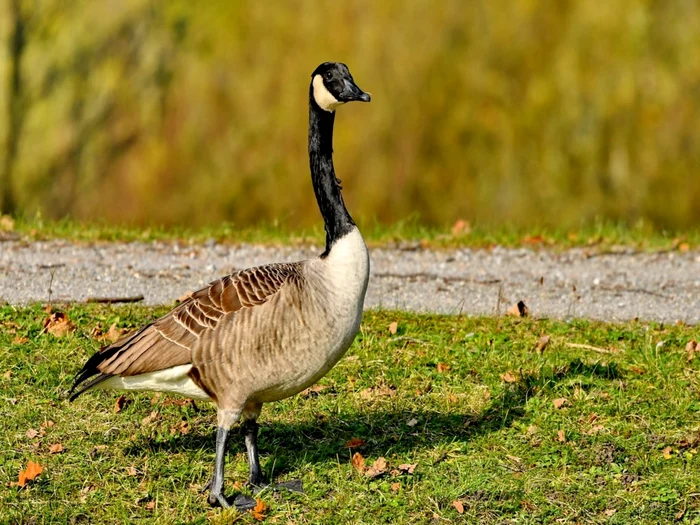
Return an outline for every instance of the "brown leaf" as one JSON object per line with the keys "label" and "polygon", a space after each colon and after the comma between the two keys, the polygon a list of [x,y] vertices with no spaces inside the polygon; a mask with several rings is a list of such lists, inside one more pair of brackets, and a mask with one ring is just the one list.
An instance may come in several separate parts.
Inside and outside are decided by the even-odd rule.
{"label": "brown leaf", "polygon": [[25,434],[29,439],[33,439],[39,435],[39,432],[36,430],[32,428],[31,428],[27,430]]}
{"label": "brown leaf", "polygon": [[152,411],[149,415],[142,419],[141,423],[144,425],[150,424],[152,422],[158,419],[159,415],[158,411]]}
{"label": "brown leaf", "polygon": [[396,322],[391,322],[388,328],[389,332],[391,335],[395,335],[397,333],[398,327],[398,323]]}
{"label": "brown leaf", "polygon": [[694,340],[690,340],[686,345],[685,350],[687,354],[687,362],[691,362],[694,358],[695,354],[696,351],[700,351],[700,345]]}
{"label": "brown leaf", "polygon": [[55,424],[55,422],[51,420],[44,421],[46,422],[41,423],[41,427],[44,428],[49,428],[54,426]]}
{"label": "brown leaf", "polygon": [[437,367],[437,372],[439,373],[443,373],[447,372],[451,369],[450,365],[445,364],[440,362],[438,362]]}
{"label": "brown leaf", "polygon": [[529,314],[529,309],[523,301],[519,301],[519,302],[513,305],[506,311],[506,315],[510,316],[519,317],[527,317]]}
{"label": "brown leaf", "polygon": [[668,446],[667,446],[662,451],[664,459],[670,459],[673,457],[672,454],[672,447]]}
{"label": "brown leaf", "polygon": [[457,236],[468,235],[471,230],[470,223],[463,219],[458,219],[454,224],[451,229],[452,235]]}
{"label": "brown leaf", "polygon": [[630,371],[634,372],[641,375],[645,373],[645,370],[639,367],[635,366],[630,366]]}
{"label": "brown leaf", "polygon": [[50,313],[48,317],[44,320],[43,327],[45,331],[56,337],[62,337],[75,331],[75,326],[71,320],[67,317],[65,313],[58,311]]}
{"label": "brown leaf", "polygon": [[452,505],[460,515],[464,513],[464,504],[459,500],[453,500]]}
{"label": "brown leaf", "polygon": [[127,404],[127,400],[124,395],[120,395],[115,401],[114,410],[115,413],[119,413]]}
{"label": "brown leaf", "polygon": [[390,488],[392,492],[397,492],[399,491],[401,486],[400,483],[396,482],[392,483],[391,482]]}
{"label": "brown leaf", "polygon": [[345,444],[345,448],[358,448],[364,445],[366,441],[360,438],[353,437],[348,441]]}
{"label": "brown leaf", "polygon": [[557,433],[557,440],[562,443],[566,442],[566,438],[565,433],[564,431],[560,429]]}
{"label": "brown leaf", "polygon": [[12,340],[12,344],[15,345],[21,345],[26,343],[30,341],[29,340],[27,337],[17,336]]}
{"label": "brown leaf", "polygon": [[252,513],[254,519],[258,521],[262,521],[267,517],[263,512],[267,509],[265,504],[262,500],[258,499],[256,501],[256,506],[249,511]]}
{"label": "brown leaf", "polygon": [[508,371],[500,376],[505,382],[510,383],[516,382],[517,380],[516,376],[515,376],[509,371]]}
{"label": "brown leaf", "polygon": [[372,464],[372,466],[368,467],[364,473],[366,477],[375,478],[380,476],[386,473],[387,469],[387,463],[384,457],[380,457]]}
{"label": "brown leaf", "polygon": [[544,335],[539,338],[535,348],[537,354],[539,355],[543,353],[549,344],[550,340],[550,336],[546,335]]}
{"label": "brown leaf", "polygon": [[536,235],[532,236],[528,235],[523,238],[521,242],[524,244],[536,245],[541,244],[545,241],[544,237],[540,235]]}
{"label": "brown leaf", "polygon": [[400,464],[398,468],[400,470],[404,472],[409,474],[413,474],[417,465],[418,464]]}
{"label": "brown leaf", "polygon": [[418,420],[416,418],[412,418],[406,422],[407,426],[412,427],[413,427],[418,424]]}
{"label": "brown leaf", "polygon": [[603,430],[605,430],[605,426],[603,425],[594,425],[586,432],[589,436],[590,435],[596,434]]}
{"label": "brown leaf", "polygon": [[689,243],[685,242],[683,242],[678,245],[678,249],[679,251],[684,253],[689,251],[690,247]]}
{"label": "brown leaf", "polygon": [[27,464],[27,468],[19,473],[18,480],[18,485],[23,488],[28,482],[33,480],[44,470],[39,464],[34,462],[30,460]]}
{"label": "brown leaf", "polygon": [[64,452],[64,448],[62,444],[58,443],[49,446],[49,453],[52,454],[56,454]]}
{"label": "brown leaf", "polygon": [[152,501],[147,502],[145,506],[146,509],[149,510],[154,510],[156,506],[156,504],[155,500],[150,500]]}
{"label": "brown leaf", "polygon": [[123,335],[124,331],[123,329],[117,328],[117,325],[115,321],[110,327],[107,333],[105,334],[104,339],[112,343],[116,341]]}
{"label": "brown leaf", "polygon": [[567,399],[563,398],[558,398],[554,400],[553,399],[553,404],[556,409],[560,409],[563,406],[568,403]]}
{"label": "brown leaf", "polygon": [[359,452],[355,452],[352,457],[351,461],[352,465],[359,473],[363,473],[365,470],[365,460],[363,456]]}
{"label": "brown leaf", "polygon": [[3,378],[8,379],[12,378],[13,372],[12,370],[8,370],[3,374]]}
{"label": "brown leaf", "polygon": [[138,472],[136,468],[132,466],[130,466],[127,470],[127,474],[130,476],[137,476],[138,474]]}

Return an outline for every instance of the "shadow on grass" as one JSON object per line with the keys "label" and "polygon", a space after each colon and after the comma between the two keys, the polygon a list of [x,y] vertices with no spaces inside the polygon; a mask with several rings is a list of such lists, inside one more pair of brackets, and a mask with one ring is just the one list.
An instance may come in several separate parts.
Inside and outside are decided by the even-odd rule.
{"label": "shadow on grass", "polygon": [[[315,419],[294,423],[261,424],[259,447],[262,455],[271,455],[275,465],[275,477],[297,467],[302,463],[318,463],[335,462],[337,457],[349,453],[343,444],[352,437],[366,441],[361,453],[367,455],[405,454],[421,448],[434,448],[438,445],[461,441],[465,442],[479,436],[499,431],[510,426],[516,420],[523,417],[527,400],[560,381],[576,376],[585,376],[593,379],[612,380],[622,377],[619,368],[614,364],[588,364],[576,359],[566,366],[554,368],[543,368],[536,374],[525,375],[518,381],[511,384],[481,413],[451,412],[447,406],[444,412],[422,409],[397,411],[385,408],[371,408],[331,417],[321,414]],[[192,433],[164,441],[154,441],[144,436],[126,448],[124,453],[141,456],[146,450],[168,452],[198,449],[214,449],[215,428],[213,424],[211,433]],[[243,438],[233,434],[230,444],[230,453],[244,452]],[[407,424],[412,420],[418,421],[412,427]]]}

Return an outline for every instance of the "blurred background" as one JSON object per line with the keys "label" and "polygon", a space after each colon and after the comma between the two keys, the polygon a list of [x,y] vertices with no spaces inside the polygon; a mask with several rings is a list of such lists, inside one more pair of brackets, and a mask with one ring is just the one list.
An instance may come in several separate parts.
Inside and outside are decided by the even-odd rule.
{"label": "blurred background", "polygon": [[59,0],[0,0],[0,209],[8,214],[138,224],[209,225],[225,220],[247,225],[277,221],[296,227],[320,222],[311,187],[306,149],[309,75],[319,62],[331,60],[347,62],[359,86],[373,94],[373,103],[340,108],[335,127],[336,170],[343,181],[347,205],[355,218],[389,224],[412,216],[429,225],[452,224],[458,217],[477,223],[577,227],[602,219],[634,224],[641,220],[660,228],[687,228],[700,225],[700,4],[693,0],[618,0],[613,2],[522,0],[360,0],[210,1],[102,0],[97,3]]}

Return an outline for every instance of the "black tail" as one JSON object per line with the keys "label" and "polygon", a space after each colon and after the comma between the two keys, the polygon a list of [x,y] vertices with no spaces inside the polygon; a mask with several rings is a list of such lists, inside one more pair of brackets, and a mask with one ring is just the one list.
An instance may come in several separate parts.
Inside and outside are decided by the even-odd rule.
{"label": "black tail", "polygon": [[116,354],[130,347],[133,342],[137,340],[152,323],[150,323],[131,335],[126,336],[109,346],[103,348],[91,356],[80,371],[76,375],[72,386],[69,392],[69,401],[73,401],[81,394],[103,381],[111,377],[113,374],[103,374],[98,368],[100,364],[109,359]]}

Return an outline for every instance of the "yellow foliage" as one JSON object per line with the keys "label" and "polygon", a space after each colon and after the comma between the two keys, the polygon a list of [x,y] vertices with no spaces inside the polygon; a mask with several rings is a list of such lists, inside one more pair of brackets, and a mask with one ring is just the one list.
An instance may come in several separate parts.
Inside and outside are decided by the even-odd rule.
{"label": "yellow foliage", "polygon": [[[373,103],[342,108],[336,123],[336,168],[343,182],[349,207],[355,216],[395,222],[417,212],[429,224],[452,224],[456,218],[495,223],[578,225],[600,217],[631,222],[643,217],[660,226],[684,227],[700,221],[700,6],[694,2],[494,0],[331,1],[305,0],[264,2],[190,1],[66,2],[43,0],[24,6],[26,44],[20,61],[23,117],[17,156],[8,176],[20,212],[121,221],[202,224],[231,219],[240,224],[279,219],[297,226],[319,221],[310,186],[306,148],[308,74],[325,59],[347,62],[359,86],[373,94]],[[10,53],[2,51],[0,101],[7,100]],[[0,106],[0,140],[7,143],[8,104]],[[12,34],[12,20],[1,12],[0,37],[4,43]],[[7,153],[0,145],[0,163]]]}

